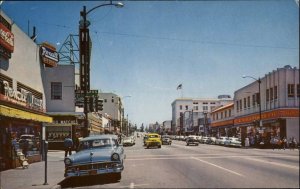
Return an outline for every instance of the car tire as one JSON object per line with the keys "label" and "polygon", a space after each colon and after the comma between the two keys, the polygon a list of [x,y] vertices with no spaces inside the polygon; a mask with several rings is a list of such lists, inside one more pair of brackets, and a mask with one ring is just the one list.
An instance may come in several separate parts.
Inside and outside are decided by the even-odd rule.
{"label": "car tire", "polygon": [[189,143],[185,144],[188,146],[189,146]]}
{"label": "car tire", "polygon": [[161,145],[159,145],[158,148],[161,148]]}
{"label": "car tire", "polygon": [[149,146],[147,144],[146,148],[149,149]]}

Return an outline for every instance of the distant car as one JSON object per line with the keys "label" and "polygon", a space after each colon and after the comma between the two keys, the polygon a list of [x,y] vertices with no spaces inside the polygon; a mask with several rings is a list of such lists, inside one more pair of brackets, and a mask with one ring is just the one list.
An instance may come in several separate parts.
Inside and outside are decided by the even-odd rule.
{"label": "distant car", "polygon": [[147,148],[151,147],[155,147],[155,146],[159,148],[161,148],[162,143],[160,135],[155,133],[152,133],[148,134],[148,137],[146,141],[146,146]]}
{"label": "distant car", "polygon": [[121,179],[121,173],[124,168],[124,162],[125,156],[123,146],[118,143],[118,137],[115,135],[96,135],[91,137],[82,138],[79,143],[78,152],[64,159],[65,166],[65,170],[64,177],[70,177],[83,176],[94,175],[113,174],[116,179],[119,180]]}
{"label": "distant car", "polygon": [[171,145],[172,141],[171,137],[168,135],[163,135],[162,138],[162,145],[167,144],[167,145]]}
{"label": "distant car", "polygon": [[221,137],[217,139],[216,140],[216,144],[220,145],[224,145],[225,141],[229,138],[227,137]]}
{"label": "distant car", "polygon": [[195,136],[191,135],[193,136],[188,136],[186,140],[186,145],[189,146],[191,144],[198,146],[199,144],[199,140],[198,142],[197,136]]}
{"label": "distant car", "polygon": [[125,137],[123,140],[123,146],[133,146],[134,144],[132,137]]}
{"label": "distant car", "polygon": [[210,138],[205,136],[203,137],[202,137],[200,141],[202,142],[200,143],[206,144],[209,139]]}

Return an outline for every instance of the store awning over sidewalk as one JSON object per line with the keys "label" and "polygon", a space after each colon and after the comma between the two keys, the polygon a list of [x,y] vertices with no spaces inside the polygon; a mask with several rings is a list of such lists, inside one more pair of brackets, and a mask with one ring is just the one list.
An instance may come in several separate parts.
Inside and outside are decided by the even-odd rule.
{"label": "store awning over sidewalk", "polygon": [[1,115],[9,117],[21,119],[30,120],[41,122],[45,122],[50,123],[53,121],[52,117],[48,116],[45,114],[43,115],[30,112],[29,112],[22,110],[17,109],[2,105],[0,105],[0,115]]}

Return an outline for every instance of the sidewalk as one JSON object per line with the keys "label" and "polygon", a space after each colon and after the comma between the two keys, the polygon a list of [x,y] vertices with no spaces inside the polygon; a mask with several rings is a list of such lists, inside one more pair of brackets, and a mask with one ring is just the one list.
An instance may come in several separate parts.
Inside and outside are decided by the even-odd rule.
{"label": "sidewalk", "polygon": [[43,185],[45,182],[45,161],[39,162],[34,163],[30,164],[28,169],[24,169],[20,167],[13,169],[0,172],[0,189],[21,189],[19,188],[26,189],[51,189],[55,188],[59,189],[61,186],[57,185],[60,181],[64,180],[64,164],[63,160],[64,152],[62,151],[49,151],[48,155],[47,166],[47,181],[48,185]]}

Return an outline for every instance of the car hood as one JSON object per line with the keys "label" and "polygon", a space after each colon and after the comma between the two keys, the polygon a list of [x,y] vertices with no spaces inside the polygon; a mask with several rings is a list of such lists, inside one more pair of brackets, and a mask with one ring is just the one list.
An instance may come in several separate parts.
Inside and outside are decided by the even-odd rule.
{"label": "car hood", "polygon": [[[83,164],[102,161],[111,161],[111,156],[114,152],[115,151],[111,148],[104,148],[100,150],[98,149],[92,149],[84,150],[70,156],[69,157],[71,160],[73,165],[79,164]],[[93,154],[91,157],[91,153]]]}

